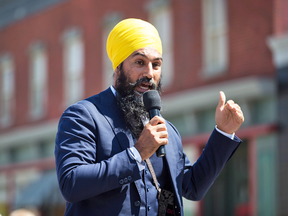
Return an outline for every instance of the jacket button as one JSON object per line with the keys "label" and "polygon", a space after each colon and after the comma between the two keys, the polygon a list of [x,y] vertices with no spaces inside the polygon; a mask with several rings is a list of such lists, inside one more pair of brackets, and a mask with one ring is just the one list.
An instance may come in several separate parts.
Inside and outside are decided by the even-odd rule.
{"label": "jacket button", "polygon": [[131,181],[132,179],[132,177],[130,176],[128,176],[128,181]]}
{"label": "jacket button", "polygon": [[128,178],[124,178],[124,183],[128,183]]}
{"label": "jacket button", "polygon": [[124,182],[123,179],[120,179],[119,182],[120,185],[123,185]]}
{"label": "jacket button", "polygon": [[136,201],[134,204],[135,207],[139,207],[140,205],[140,201]]}

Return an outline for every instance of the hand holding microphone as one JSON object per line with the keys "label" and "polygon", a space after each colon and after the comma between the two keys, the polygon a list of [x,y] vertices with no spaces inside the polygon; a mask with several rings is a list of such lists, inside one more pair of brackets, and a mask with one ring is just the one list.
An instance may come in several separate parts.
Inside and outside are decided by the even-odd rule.
{"label": "hand holding microphone", "polygon": [[157,91],[151,90],[143,94],[143,99],[144,105],[146,109],[149,113],[151,119],[145,126],[140,136],[134,146],[137,149],[141,156],[142,160],[145,160],[149,158],[156,152],[157,156],[161,157],[165,156],[165,150],[164,145],[168,145],[168,134],[164,119],[158,115],[161,108],[161,102],[160,97]]}
{"label": "hand holding microphone", "polygon": [[[143,100],[146,111],[149,112],[150,119],[151,119],[155,116],[160,116],[161,102],[160,96],[156,90],[152,90],[145,92],[143,95]],[[164,157],[166,154],[164,145],[161,145],[156,152],[158,158],[159,157]]]}

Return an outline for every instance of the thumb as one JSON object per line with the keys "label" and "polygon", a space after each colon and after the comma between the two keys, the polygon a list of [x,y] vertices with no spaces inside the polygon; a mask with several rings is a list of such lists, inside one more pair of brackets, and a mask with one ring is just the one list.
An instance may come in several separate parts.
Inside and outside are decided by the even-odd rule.
{"label": "thumb", "polygon": [[219,94],[219,99],[218,108],[222,107],[222,105],[223,107],[226,101],[226,97],[223,91],[220,91]]}

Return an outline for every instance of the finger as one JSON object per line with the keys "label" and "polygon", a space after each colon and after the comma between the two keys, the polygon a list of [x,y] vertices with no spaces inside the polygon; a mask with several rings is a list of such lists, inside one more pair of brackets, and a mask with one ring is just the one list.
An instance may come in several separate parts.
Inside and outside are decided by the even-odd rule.
{"label": "finger", "polygon": [[218,107],[220,107],[224,106],[224,105],[226,101],[226,97],[223,91],[220,91],[219,94],[219,100]]}
{"label": "finger", "polygon": [[168,132],[166,131],[162,131],[158,133],[160,139],[167,139],[168,137]]}
{"label": "finger", "polygon": [[168,139],[161,139],[160,144],[159,142],[160,146],[163,145],[167,145],[168,143]]}
{"label": "finger", "polygon": [[150,120],[150,124],[153,126],[160,124],[165,124],[165,120],[161,117],[159,116],[155,116]]}
{"label": "finger", "polygon": [[236,103],[232,100],[228,100],[227,103],[228,105],[228,102],[231,106],[232,105]]}
{"label": "finger", "polygon": [[237,111],[238,118],[242,121],[243,124],[244,120],[244,116],[242,111],[240,110],[241,111]]}
{"label": "finger", "polygon": [[159,137],[159,139],[157,141],[158,144],[161,145],[167,145],[168,143],[168,137]]}
{"label": "finger", "polygon": [[234,101],[232,100],[228,100],[226,104],[227,106],[230,110],[233,109],[234,105]]}
{"label": "finger", "polygon": [[232,100],[229,100],[227,103],[227,104],[230,110],[231,109],[236,110],[240,109],[241,111],[241,107],[236,103]]}
{"label": "finger", "polygon": [[160,124],[156,125],[156,128],[157,132],[163,131],[167,131],[166,125],[164,124]]}
{"label": "finger", "polygon": [[228,109],[233,113],[234,113],[237,118],[243,122],[244,120],[244,116],[240,106],[233,101],[234,104],[230,104],[232,103],[231,101],[229,102],[228,100],[227,105]]}
{"label": "finger", "polygon": [[241,107],[237,104],[235,104],[233,105],[236,110],[240,110],[241,112]]}

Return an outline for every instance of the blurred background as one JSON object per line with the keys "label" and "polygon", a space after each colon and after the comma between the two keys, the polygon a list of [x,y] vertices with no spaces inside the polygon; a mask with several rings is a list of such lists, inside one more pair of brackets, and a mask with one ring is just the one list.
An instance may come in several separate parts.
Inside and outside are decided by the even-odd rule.
{"label": "blurred background", "polygon": [[122,19],[132,17],[149,21],[158,29],[163,43],[163,72],[164,91],[162,95],[162,115],[176,126],[182,135],[184,150],[193,163],[200,155],[215,125],[214,110],[218,103],[219,91],[224,91],[228,99],[232,99],[240,105],[245,115],[245,122],[236,135],[244,141],[201,202],[193,202],[184,200],[185,216],[288,216],[288,210],[288,59],[288,0],[141,0],[0,0],[0,215],[7,216],[13,209],[24,208],[34,208],[43,216],[64,216],[65,202],[59,191],[56,177],[54,155],[54,143],[58,121],[62,113],[70,104],[100,92],[111,86],[113,72],[112,65],[106,54],[106,39],[112,27]]}

